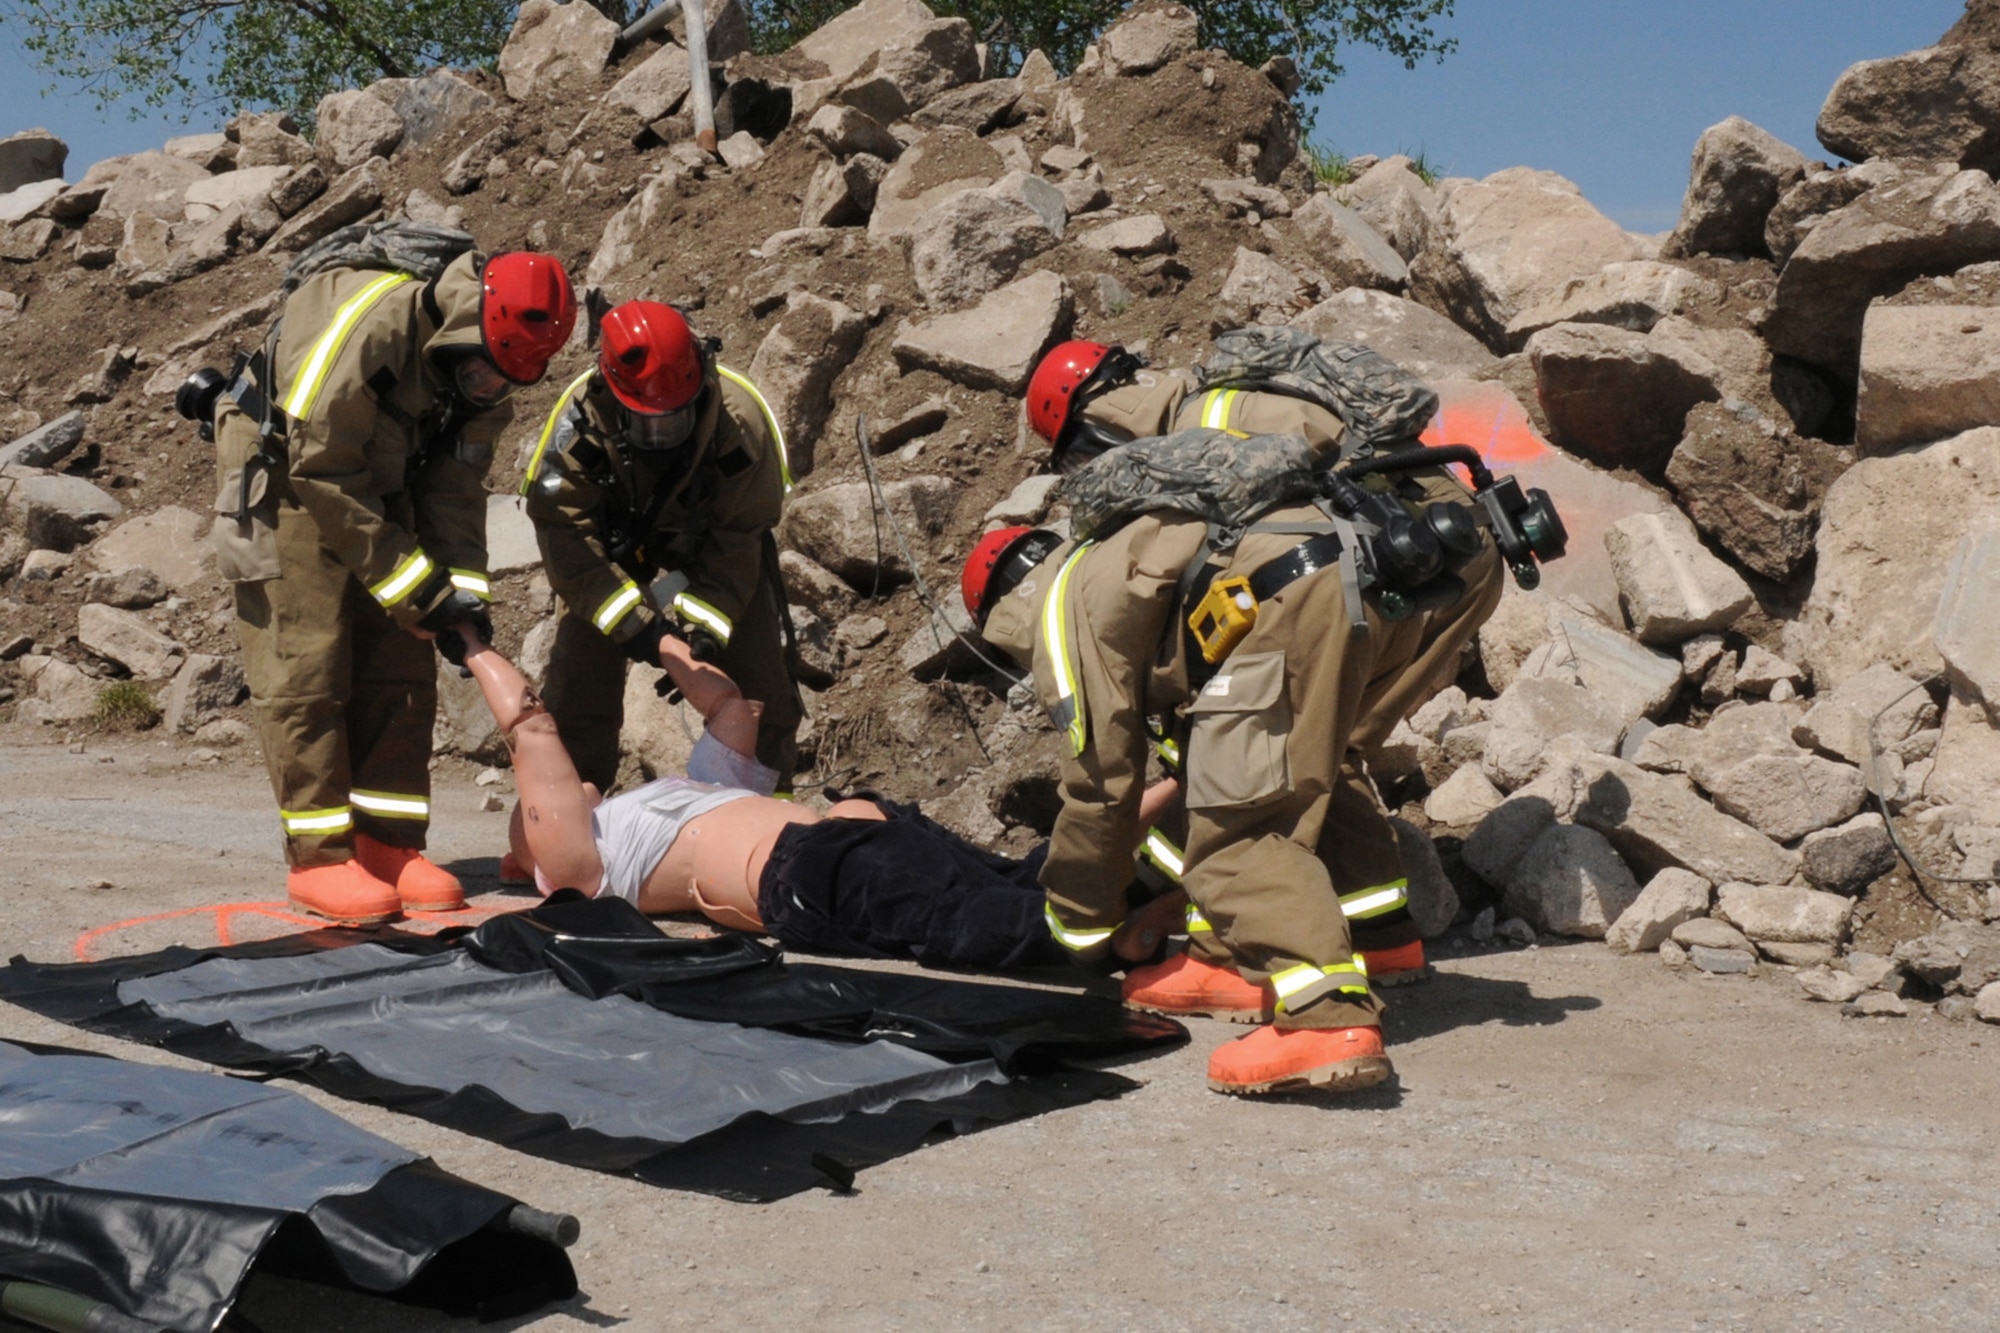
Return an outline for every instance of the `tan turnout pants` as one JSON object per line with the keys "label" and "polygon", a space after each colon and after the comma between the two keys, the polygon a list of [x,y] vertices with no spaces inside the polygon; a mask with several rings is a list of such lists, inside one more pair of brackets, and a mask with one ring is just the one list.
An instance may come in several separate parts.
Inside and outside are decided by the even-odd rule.
{"label": "tan turnout pants", "polygon": [[[616,780],[628,658],[622,648],[594,627],[589,619],[566,609],[558,625],[543,696],[581,778],[607,792]],[[757,758],[779,774],[779,794],[789,793],[797,758],[797,730],[803,716],[802,702],[787,667],[776,600],[767,579],[734,627],[731,640],[715,663],[749,698],[765,704],[758,731]]]}
{"label": "tan turnout pants", "polygon": [[317,527],[304,511],[288,503],[279,509],[277,540],[282,578],[235,585],[238,629],[259,737],[285,831],[287,858],[295,868],[335,864],[350,859],[356,829],[392,846],[423,849],[429,821],[431,740],[437,705],[435,652],[431,645],[399,627],[320,540]]}
{"label": "tan turnout pants", "polygon": [[[1450,607],[1387,623],[1369,607],[1364,628],[1351,627],[1339,570],[1331,569],[1297,580],[1260,605],[1256,624],[1193,704],[1185,783],[1190,825],[1183,884],[1213,931],[1193,936],[1198,953],[1228,956],[1252,982],[1278,979],[1301,969],[1352,966],[1357,947],[1339,895],[1395,882],[1404,874],[1393,831],[1357,761],[1380,747],[1396,724],[1454,672],[1460,648],[1499,602],[1499,560],[1490,545],[1463,573],[1468,593]],[[1381,1004],[1372,992],[1328,983],[1302,991],[1302,1002],[1280,1007],[1279,1027],[1328,1028],[1377,1025]],[[1384,938],[1371,948],[1409,942]]]}

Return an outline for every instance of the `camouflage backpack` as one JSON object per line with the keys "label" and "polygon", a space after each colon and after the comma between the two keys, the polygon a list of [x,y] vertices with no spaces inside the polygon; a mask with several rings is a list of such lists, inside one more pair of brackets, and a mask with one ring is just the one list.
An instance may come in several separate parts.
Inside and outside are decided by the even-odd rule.
{"label": "camouflage backpack", "polygon": [[1348,428],[1341,450],[1342,461],[1414,441],[1439,408],[1437,393],[1385,357],[1360,344],[1319,339],[1299,329],[1273,326],[1253,326],[1220,334],[1209,358],[1196,372],[1201,390],[1248,388],[1303,398],[1333,411]]}
{"label": "camouflage backpack", "polygon": [[288,295],[317,273],[338,268],[385,270],[406,273],[426,282],[436,279],[453,260],[476,247],[475,238],[462,230],[399,219],[349,225],[332,233],[301,252],[287,268],[281,289]]}
{"label": "camouflage backpack", "polygon": [[1079,539],[1099,540],[1141,513],[1167,509],[1202,518],[1220,533],[1238,533],[1271,507],[1318,496],[1314,452],[1302,436],[1281,434],[1246,437],[1223,430],[1193,428],[1167,436],[1135,441],[1097,456],[1064,479],[1055,498],[1070,505],[1073,531]]}

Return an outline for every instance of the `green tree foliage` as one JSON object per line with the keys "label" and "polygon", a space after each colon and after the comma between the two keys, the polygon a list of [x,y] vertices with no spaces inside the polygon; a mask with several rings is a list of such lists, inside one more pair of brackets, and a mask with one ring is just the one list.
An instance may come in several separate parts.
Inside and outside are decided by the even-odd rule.
{"label": "green tree foliage", "polygon": [[130,97],[145,105],[177,107],[185,114],[199,108],[276,107],[308,116],[327,92],[385,78],[417,75],[441,65],[491,65],[519,9],[517,0],[0,0],[0,13],[38,67],[67,84],[79,82],[107,106]]}
{"label": "green tree foliage", "polygon": [[[1454,39],[1440,37],[1435,22],[1453,16],[1454,0],[1182,0],[1198,15],[1203,43],[1254,67],[1277,55],[1291,56],[1300,70],[1302,98],[1320,93],[1344,72],[1339,56],[1345,44],[1360,43],[1382,49],[1412,67],[1424,58],[1441,58],[1456,48]],[[1071,72],[1089,43],[1126,9],[1128,0],[929,0],[938,14],[965,17],[991,48],[991,66],[996,74],[1013,73],[1029,51],[1040,48],[1063,74]],[[833,0],[747,0],[753,35],[760,51],[783,50],[847,7]]]}

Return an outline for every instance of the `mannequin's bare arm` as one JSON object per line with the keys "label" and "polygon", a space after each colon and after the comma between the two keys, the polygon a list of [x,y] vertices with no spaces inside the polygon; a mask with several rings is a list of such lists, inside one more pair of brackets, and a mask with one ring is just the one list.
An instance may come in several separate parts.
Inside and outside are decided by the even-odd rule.
{"label": "mannequin's bare arm", "polygon": [[514,818],[532,863],[552,884],[596,889],[604,870],[592,835],[591,812],[596,801],[579,776],[550,716],[525,676],[507,658],[480,639],[471,625],[457,627],[467,646],[464,661],[503,732],[513,762],[520,798]]}
{"label": "mannequin's bare arm", "polygon": [[736,685],[720,668],[694,660],[685,641],[671,636],[662,639],[660,651],[661,665],[691,706],[704,718],[708,731],[722,744],[742,755],[754,756],[757,731],[763,704],[745,699]]}

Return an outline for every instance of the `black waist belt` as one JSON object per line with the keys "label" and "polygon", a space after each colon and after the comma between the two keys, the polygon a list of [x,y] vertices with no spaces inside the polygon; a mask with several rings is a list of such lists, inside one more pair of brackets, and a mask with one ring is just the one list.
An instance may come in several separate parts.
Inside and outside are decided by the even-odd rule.
{"label": "black waist belt", "polygon": [[1297,579],[1338,565],[1343,549],[1339,535],[1329,532],[1306,540],[1290,551],[1264,564],[1249,576],[1250,591],[1259,603],[1267,600]]}

